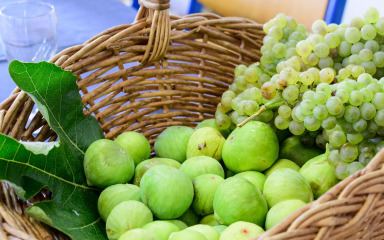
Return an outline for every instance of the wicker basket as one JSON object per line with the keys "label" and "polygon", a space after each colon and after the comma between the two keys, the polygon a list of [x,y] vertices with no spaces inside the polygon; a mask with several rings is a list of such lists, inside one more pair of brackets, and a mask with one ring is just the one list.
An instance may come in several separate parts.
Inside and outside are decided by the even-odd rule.
{"label": "wicker basket", "polygon": [[[233,71],[236,65],[253,63],[259,60],[263,35],[262,26],[252,21],[240,18],[224,18],[211,14],[196,14],[183,17],[169,16],[169,0],[143,0],[135,23],[114,27],[94,37],[85,43],[65,50],[56,55],[51,61],[78,76],[77,81],[85,107],[85,114],[92,114],[98,119],[107,138],[113,138],[125,131],[137,131],[142,133],[153,143],[157,135],[168,126],[178,125],[193,126],[200,121],[214,116],[215,109],[222,93],[233,80]],[[366,168],[343,181],[317,200],[297,211],[281,223],[256,239],[384,239],[384,200],[381,196],[384,191],[383,152],[380,152]],[[36,221],[22,212],[32,202],[49,198],[50,194],[43,190],[33,199],[27,202],[20,201],[10,186],[2,181],[0,193],[0,239],[67,239],[67,237]],[[55,141],[56,136],[39,112],[29,121],[34,104],[25,92],[15,89],[9,98],[0,104],[0,131],[17,139],[32,141]]]}

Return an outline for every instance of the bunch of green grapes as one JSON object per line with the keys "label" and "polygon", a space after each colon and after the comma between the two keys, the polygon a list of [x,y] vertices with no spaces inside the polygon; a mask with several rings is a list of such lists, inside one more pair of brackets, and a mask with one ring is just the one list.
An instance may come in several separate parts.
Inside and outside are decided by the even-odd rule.
{"label": "bunch of green grapes", "polygon": [[265,36],[261,50],[262,54],[260,62],[248,66],[240,65],[236,68],[234,82],[224,94],[215,114],[217,126],[221,129],[233,129],[250,120],[263,121],[278,131],[288,129],[292,134],[302,136],[311,132],[318,146],[330,147],[329,162],[335,169],[335,174],[340,180],[364,167],[383,145],[381,138],[384,133],[384,19],[380,19],[378,10],[370,7],[362,18],[356,17],[348,24],[327,24],[321,20],[315,21],[312,26],[312,33],[308,34],[304,26],[297,23],[293,18],[280,14],[264,25]]}

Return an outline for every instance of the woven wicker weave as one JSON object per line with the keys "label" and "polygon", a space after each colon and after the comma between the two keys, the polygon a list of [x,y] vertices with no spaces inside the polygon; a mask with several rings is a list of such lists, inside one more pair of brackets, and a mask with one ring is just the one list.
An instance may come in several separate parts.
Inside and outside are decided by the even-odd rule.
{"label": "woven wicker weave", "polygon": [[[239,18],[223,18],[210,14],[197,14],[184,17],[168,16],[169,1],[143,0],[136,22],[132,24],[117,26],[94,37],[82,45],[71,47],[56,55],[51,61],[77,75],[83,103],[88,107],[84,114],[93,114],[99,121],[107,137],[112,139],[120,133],[126,131],[137,131],[142,133],[153,143],[157,135],[166,127],[174,125],[194,126],[197,122],[207,118],[212,118],[221,94],[233,80],[233,69],[239,63],[249,64],[259,60],[261,43],[264,35],[260,25],[248,20]],[[255,239],[293,239],[297,240],[310,239],[384,239],[384,198],[382,194],[384,190],[384,153],[380,152],[365,169],[347,178],[329,191],[316,201],[307,205],[270,230]],[[0,131],[17,139],[33,141],[53,141],[57,138],[39,113],[28,123],[34,103],[24,92],[16,89],[7,100],[0,104]],[[64,239],[67,238],[23,214],[23,209],[29,204],[18,200],[11,187],[2,182],[0,192],[0,239]],[[48,198],[47,193],[43,191],[30,202]],[[38,130],[37,136],[31,134]]]}

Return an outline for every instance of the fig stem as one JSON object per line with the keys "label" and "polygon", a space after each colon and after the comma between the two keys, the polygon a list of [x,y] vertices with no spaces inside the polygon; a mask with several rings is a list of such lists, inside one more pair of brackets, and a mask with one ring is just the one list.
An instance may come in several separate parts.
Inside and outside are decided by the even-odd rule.
{"label": "fig stem", "polygon": [[284,103],[284,99],[282,98],[278,98],[273,100],[269,102],[268,102],[261,107],[257,112],[250,116],[242,122],[241,123],[237,125],[237,127],[241,127],[260,114],[266,110],[267,110],[270,105],[274,105],[274,104],[282,102],[281,103],[281,104]]}

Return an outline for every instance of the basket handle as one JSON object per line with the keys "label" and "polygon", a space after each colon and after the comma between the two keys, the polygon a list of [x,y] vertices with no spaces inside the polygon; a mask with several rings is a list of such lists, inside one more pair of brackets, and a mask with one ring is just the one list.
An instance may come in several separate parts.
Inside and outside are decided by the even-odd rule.
{"label": "basket handle", "polygon": [[136,18],[135,22],[144,18],[152,23],[146,50],[141,61],[141,64],[146,64],[147,62],[151,62],[160,60],[164,56],[167,51],[169,45],[171,32],[169,11],[170,5],[170,0],[139,0],[140,8],[138,12]]}

